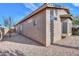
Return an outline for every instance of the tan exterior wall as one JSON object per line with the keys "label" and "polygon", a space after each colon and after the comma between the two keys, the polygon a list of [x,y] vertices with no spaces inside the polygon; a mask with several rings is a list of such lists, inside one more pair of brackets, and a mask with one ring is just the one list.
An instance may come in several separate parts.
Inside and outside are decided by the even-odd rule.
{"label": "tan exterior wall", "polygon": [[46,46],[49,46],[51,43],[51,34],[50,31],[51,33],[50,28],[50,9],[46,9]]}
{"label": "tan exterior wall", "polygon": [[56,13],[54,11],[55,17],[57,17],[57,19],[58,20],[54,20],[54,23],[53,21],[54,25],[54,34],[53,38],[54,36],[53,43],[55,43],[57,41],[61,40],[61,23],[60,14],[61,14],[59,9],[56,11],[58,11],[58,15],[56,16]]}
{"label": "tan exterior wall", "polygon": [[[67,36],[71,36],[72,34],[72,20],[68,18],[64,18],[63,21],[66,22],[67,22]],[[61,15],[68,14],[65,10],[62,10],[58,13]],[[70,31],[71,31],[71,32],[70,33]]]}
{"label": "tan exterior wall", "polygon": [[56,15],[55,11],[56,9],[52,9],[50,10],[54,10],[54,16],[57,17],[57,20],[53,20],[53,36],[50,36],[54,38],[50,41],[53,41],[50,43],[55,43],[57,41],[61,40],[62,32],[61,22],[60,15],[66,14],[68,13],[64,10],[57,9],[58,12],[58,15]]}
{"label": "tan exterior wall", "polygon": [[[64,10],[62,10],[58,9],[58,13],[57,17],[54,9],[53,8],[54,12],[54,16],[58,18],[56,19],[58,20],[53,20],[53,34],[51,37],[51,33],[50,29],[51,31],[50,23],[51,25],[50,21],[51,23],[50,14],[50,10],[52,9],[46,8],[46,9],[42,11],[31,17],[25,21],[18,25],[17,25],[16,29],[19,31],[20,30],[22,34],[31,38],[36,41],[37,41],[46,46],[48,46],[52,43],[54,43],[59,40],[61,40],[62,34],[62,26],[61,28],[62,24],[60,16],[61,15],[67,14],[68,13]],[[73,22],[69,19],[66,20],[68,26],[67,29],[68,27],[67,32],[68,30],[67,34],[68,36],[72,34],[70,32],[71,28],[70,30],[70,24]],[[51,39],[52,36],[53,39]]]}
{"label": "tan exterior wall", "polygon": [[[44,45],[46,45],[46,11],[45,10],[32,17],[28,19],[24,22],[23,23],[23,27],[22,34],[23,34],[39,42]],[[37,25],[34,25],[34,21],[36,24]]]}
{"label": "tan exterior wall", "polygon": [[21,24],[20,24],[15,27],[17,32],[19,33],[20,32],[20,28]]}
{"label": "tan exterior wall", "polygon": [[[61,20],[60,15],[69,14],[64,10],[62,10],[58,9],[57,12],[58,10],[58,15],[56,16],[55,10],[57,9],[51,9],[54,10],[54,16],[57,17],[57,20],[53,20],[53,24],[54,22],[53,27],[53,36],[50,37],[53,37],[53,40],[51,40],[53,44],[54,43],[57,41],[61,40],[62,38],[62,24]],[[68,31],[72,30],[70,29],[70,25],[72,21],[69,19],[67,20],[66,18],[65,21],[66,21],[68,26],[67,27],[67,36],[71,35],[72,34]],[[64,19],[63,18],[63,20],[64,20]],[[70,23],[70,24],[69,25],[69,23]]]}
{"label": "tan exterior wall", "polygon": [[68,27],[67,31],[69,32],[67,32],[68,36],[71,36],[72,34],[72,20],[68,19],[67,18]]}
{"label": "tan exterior wall", "polygon": [[60,19],[59,21],[58,19],[54,21],[54,34],[53,38],[54,36],[53,43],[54,43],[59,40],[61,40],[61,24]]}
{"label": "tan exterior wall", "polygon": [[68,14],[65,10],[59,10],[59,14],[58,12],[59,15]]}

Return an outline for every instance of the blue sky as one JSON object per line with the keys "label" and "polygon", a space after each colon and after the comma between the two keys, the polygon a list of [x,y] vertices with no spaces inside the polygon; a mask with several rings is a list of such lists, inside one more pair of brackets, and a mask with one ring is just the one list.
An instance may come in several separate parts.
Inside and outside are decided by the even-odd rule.
{"label": "blue sky", "polygon": [[[1,4],[0,2],[0,24],[2,24],[3,26],[4,21],[3,23],[3,19],[8,17],[12,17],[12,19],[14,23],[15,24],[22,20],[24,17],[28,15],[32,12],[38,8],[42,5],[44,4],[42,3],[3,3]],[[79,15],[79,4],[77,3],[58,3],[61,5],[68,7],[73,15]]]}

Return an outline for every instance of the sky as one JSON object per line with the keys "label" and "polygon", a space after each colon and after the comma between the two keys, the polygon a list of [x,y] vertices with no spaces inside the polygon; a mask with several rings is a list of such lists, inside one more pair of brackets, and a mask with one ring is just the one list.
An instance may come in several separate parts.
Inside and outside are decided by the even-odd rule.
{"label": "sky", "polygon": [[[4,19],[10,17],[12,18],[12,22],[15,24],[22,20],[23,18],[30,14],[35,10],[39,8],[39,7],[43,5],[43,3],[0,3],[0,24],[3,25],[4,23]],[[62,6],[64,6],[70,9],[70,11],[74,16],[78,15],[79,17],[79,3],[56,3]]]}

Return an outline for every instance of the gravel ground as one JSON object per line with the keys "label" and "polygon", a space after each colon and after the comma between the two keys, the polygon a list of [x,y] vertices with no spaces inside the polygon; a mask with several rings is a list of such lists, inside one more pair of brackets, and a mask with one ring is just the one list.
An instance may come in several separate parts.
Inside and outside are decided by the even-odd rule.
{"label": "gravel ground", "polygon": [[4,40],[0,42],[0,55],[3,56],[78,56],[79,54],[79,36],[73,36],[65,38],[55,43],[48,47],[46,47],[42,46],[34,41],[31,40],[26,38],[23,36],[16,34],[12,36],[12,37],[4,39]]}

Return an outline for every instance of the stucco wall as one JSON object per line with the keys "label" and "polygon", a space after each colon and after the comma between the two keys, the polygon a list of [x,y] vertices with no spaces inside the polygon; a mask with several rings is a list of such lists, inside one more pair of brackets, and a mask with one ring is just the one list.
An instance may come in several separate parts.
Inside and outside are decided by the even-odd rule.
{"label": "stucco wall", "polygon": [[68,19],[67,18],[68,26],[68,34],[67,32],[68,36],[70,36],[72,35],[72,20]]}
{"label": "stucco wall", "polygon": [[[59,9],[56,10],[58,11],[58,15],[56,15],[55,11],[56,9],[51,9],[54,10],[54,16],[57,17],[57,20],[53,20],[53,36],[50,37],[53,37],[53,40],[51,40],[53,44],[54,43],[57,41],[61,40],[62,38],[62,22],[60,21],[62,21],[60,17],[60,15],[68,14],[65,10]],[[67,32],[68,30],[67,35],[70,35],[72,33],[69,33],[69,30],[72,30],[69,28],[70,24],[69,26],[69,21],[71,23],[70,19],[67,20],[66,18],[66,21],[68,26]],[[63,20],[64,20],[64,19],[63,18]]]}
{"label": "stucco wall", "polygon": [[[67,36],[68,36],[72,35],[72,20],[68,18],[63,18],[65,19],[61,19],[65,22],[67,22]],[[59,15],[69,14],[64,10],[61,10],[59,13]],[[71,31],[71,32],[70,33],[70,31]]]}
{"label": "stucco wall", "polygon": [[[50,28],[51,30],[50,23],[51,25],[50,20],[51,22],[50,15],[50,10],[52,9],[46,8],[46,9],[33,16],[22,23],[17,26],[17,29],[19,30],[17,31],[21,30],[19,29],[18,28],[20,28],[20,27],[22,24],[22,28],[21,32],[22,34],[31,38],[34,40],[35,40],[46,46],[48,46],[52,43],[54,43],[59,40],[61,40],[62,32],[62,30],[61,23],[62,25],[60,15],[63,15],[68,13],[64,10],[62,10],[58,9],[58,15],[55,14],[55,10],[54,12],[54,16],[57,17],[57,20],[53,20],[53,32],[52,30],[53,34],[51,37],[51,33]],[[69,19],[67,20],[66,20],[68,24],[68,30],[71,30],[69,26],[69,23],[71,23],[71,20]],[[67,34],[69,35],[72,34],[68,32]],[[52,36],[53,39],[51,39]]]}
{"label": "stucco wall", "polygon": [[57,17],[57,20],[53,20],[53,36],[50,36],[54,38],[50,41],[53,41],[50,43],[55,43],[57,41],[61,40],[61,36],[62,32],[61,34],[62,31],[61,26],[61,22],[60,15],[65,14],[67,14],[66,11],[58,9],[57,10],[57,16],[55,10],[57,9],[51,9],[54,10],[54,16]]}
{"label": "stucco wall", "polygon": [[[46,45],[46,24],[45,26],[46,22],[45,24],[46,20],[46,11],[44,11],[46,10],[42,11],[34,16],[28,19],[24,22],[23,23],[23,27],[22,34],[23,34],[33,39],[34,40],[35,40],[41,43],[41,44]],[[34,25],[34,21],[36,24],[37,25]]]}
{"label": "stucco wall", "polygon": [[50,28],[51,30],[50,25],[51,27],[50,22],[50,9],[46,9],[46,46],[49,46],[51,43],[51,33],[49,32],[51,32]]}
{"label": "stucco wall", "polygon": [[54,36],[53,40],[53,44],[54,43],[59,40],[61,40],[61,20],[58,16],[56,21],[55,19],[53,23],[54,23],[54,24],[53,30],[54,34],[53,38]]}
{"label": "stucco wall", "polygon": [[59,10],[59,15],[68,14],[65,10]]}
{"label": "stucco wall", "polygon": [[21,24],[19,24],[14,28],[16,28],[16,32],[20,33],[20,28]]}

